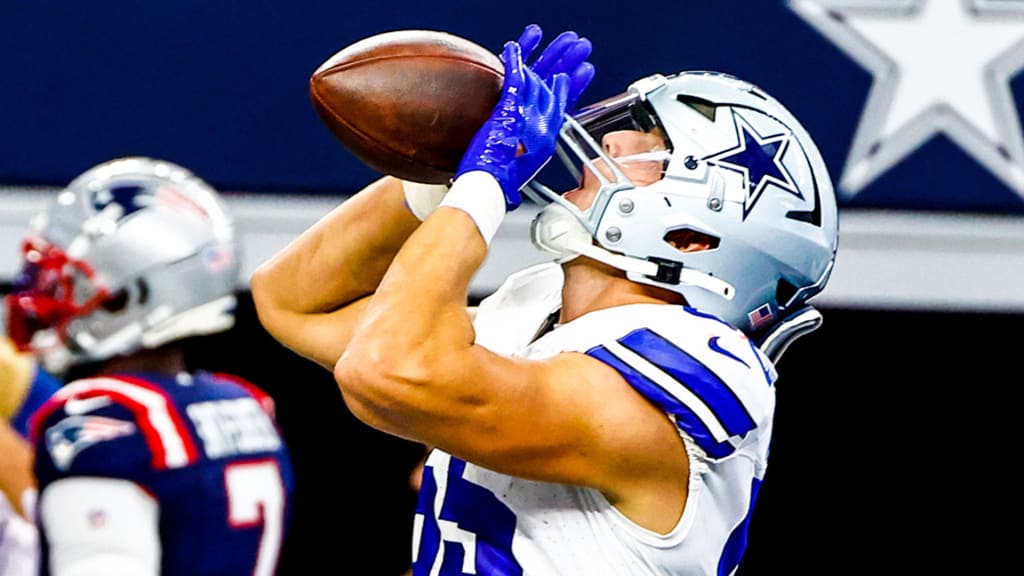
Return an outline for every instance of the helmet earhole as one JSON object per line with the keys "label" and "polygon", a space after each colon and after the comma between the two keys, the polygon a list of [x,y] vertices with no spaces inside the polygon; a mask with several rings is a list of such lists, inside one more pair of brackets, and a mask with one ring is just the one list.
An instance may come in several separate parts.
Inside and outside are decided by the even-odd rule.
{"label": "helmet earhole", "polygon": [[138,304],[146,304],[148,300],[150,293],[148,288],[148,284],[145,280],[140,278],[136,282],[139,294],[138,297]]}
{"label": "helmet earhole", "polygon": [[124,309],[128,302],[128,291],[124,289],[121,289],[103,301],[101,307],[108,312],[115,313]]}

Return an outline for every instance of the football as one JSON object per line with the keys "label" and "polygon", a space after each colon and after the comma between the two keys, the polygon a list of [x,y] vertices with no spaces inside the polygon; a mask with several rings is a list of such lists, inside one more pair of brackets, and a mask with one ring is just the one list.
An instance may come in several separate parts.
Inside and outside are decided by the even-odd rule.
{"label": "football", "polygon": [[475,133],[490,115],[499,97],[504,75],[503,66],[497,55],[469,40],[446,32],[426,30],[398,30],[367,37],[339,50],[315,70],[310,79],[310,96],[318,116],[340,143],[365,164],[381,172],[407,180],[425,183],[446,183],[454,174],[464,152]]}

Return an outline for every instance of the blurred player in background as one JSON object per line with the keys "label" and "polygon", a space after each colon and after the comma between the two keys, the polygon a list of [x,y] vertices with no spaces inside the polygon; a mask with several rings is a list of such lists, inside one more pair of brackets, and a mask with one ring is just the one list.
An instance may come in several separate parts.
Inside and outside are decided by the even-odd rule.
{"label": "blurred player in background", "polygon": [[0,420],[0,576],[36,576],[38,572],[38,535],[31,516],[35,491],[35,482],[32,473],[31,449],[27,441],[14,430],[7,421]]}
{"label": "blurred player in background", "polygon": [[275,419],[273,401],[255,386],[237,377],[190,367],[182,346],[186,338],[224,331],[233,325],[240,254],[230,214],[216,191],[183,167],[151,158],[131,157],[109,161],[86,171],[59,193],[35,221],[23,247],[23,267],[8,298],[10,336],[23,350],[31,350],[51,372],[64,376],[67,383],[33,416],[32,429],[39,494],[37,519],[43,553],[43,575],[220,576],[271,576],[275,571],[290,518],[294,471]]}
{"label": "blurred player in background", "polygon": [[[756,87],[723,74],[698,72],[644,77],[622,93],[566,115],[593,75],[587,42],[575,36],[568,49],[557,38],[529,65],[540,31],[532,27],[504,48],[505,82],[500,101],[471,144],[447,193],[385,177],[352,197],[256,271],[251,281],[258,312],[267,329],[290,348],[331,369],[353,413],[375,428],[433,447],[423,469],[413,551],[417,576],[474,574],[733,575],[746,548],[749,520],[765,473],[773,424],[777,358],[787,342],[817,326],[820,315],[806,302],[827,284],[837,248],[837,213],[830,176],[812,139],[787,109]],[[516,273],[476,308],[466,309],[470,285],[506,212],[518,208],[524,191],[547,205],[532,222],[533,241],[557,260]],[[573,177],[569,192],[558,194],[535,178],[556,150]]]}
{"label": "blurred player in background", "polygon": [[41,368],[30,353],[18,351],[10,340],[0,335],[0,576],[34,576],[38,575],[39,549],[37,531],[33,523],[36,484],[32,469],[31,448],[28,439],[28,424],[32,415],[60,386],[60,381]]}

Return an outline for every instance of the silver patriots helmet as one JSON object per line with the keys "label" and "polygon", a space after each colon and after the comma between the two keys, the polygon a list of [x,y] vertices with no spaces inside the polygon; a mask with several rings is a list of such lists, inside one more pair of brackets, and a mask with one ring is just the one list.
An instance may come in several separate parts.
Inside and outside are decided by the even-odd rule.
{"label": "silver patriots helmet", "polygon": [[8,334],[21,349],[33,351],[50,371],[61,374],[69,367],[159,346],[185,337],[222,331],[233,325],[240,256],[231,217],[217,191],[188,170],[169,162],[143,157],[125,157],[102,163],[79,175],[49,203],[48,208],[31,222],[31,231],[22,244],[22,267],[7,298]]}
{"label": "silver patriots helmet", "polygon": [[[580,209],[542,182],[550,167],[528,184],[523,193],[547,205],[532,223],[533,244],[563,262],[584,255],[625,271],[629,279],[680,293],[691,307],[716,316],[753,336],[764,331],[824,288],[832,271],[838,243],[838,216],[832,182],[818,148],[806,130],[784,106],[756,86],[725,74],[710,72],[682,72],[671,76],[653,75],[633,83],[625,93],[590,105],[569,116],[561,131],[558,156],[575,180],[568,185],[582,187],[589,177],[597,192],[590,206]],[[607,145],[610,135],[623,131],[642,132],[655,144],[623,156]],[[709,239],[709,249],[684,253],[677,248],[672,239],[689,230]],[[629,166],[656,173],[641,184],[631,181],[623,167]]]}

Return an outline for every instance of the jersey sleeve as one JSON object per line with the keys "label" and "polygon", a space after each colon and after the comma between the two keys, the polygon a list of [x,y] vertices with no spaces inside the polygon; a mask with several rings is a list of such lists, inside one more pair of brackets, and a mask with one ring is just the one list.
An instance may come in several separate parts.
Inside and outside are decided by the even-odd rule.
{"label": "jersey sleeve", "polygon": [[635,389],[666,412],[682,432],[689,436],[711,458],[725,458],[732,454],[748,434],[769,418],[774,405],[772,388],[774,373],[768,362],[746,338],[730,330],[707,331],[698,338],[682,337],[665,327],[644,327],[635,329],[620,337],[589,349],[586,353],[614,368]]}
{"label": "jersey sleeve", "polygon": [[37,413],[33,421],[33,441],[36,457],[35,467],[41,490],[48,484],[61,478],[75,476],[95,476],[121,478],[142,483],[155,471],[186,466],[197,459],[197,450],[174,404],[156,387],[114,378],[94,378],[69,384],[56,393]]}

